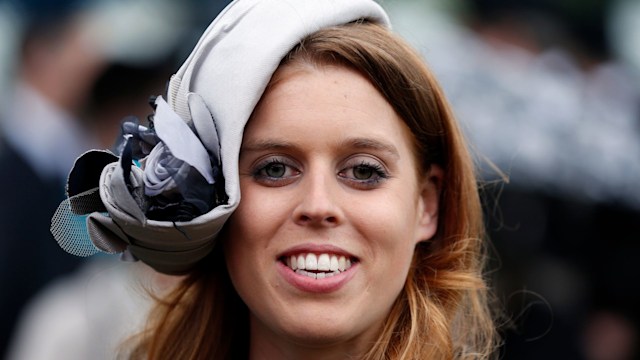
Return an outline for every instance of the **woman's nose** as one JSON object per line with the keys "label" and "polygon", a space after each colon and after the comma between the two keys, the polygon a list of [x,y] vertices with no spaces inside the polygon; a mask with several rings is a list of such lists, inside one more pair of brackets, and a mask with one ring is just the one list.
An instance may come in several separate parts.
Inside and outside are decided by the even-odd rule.
{"label": "woman's nose", "polygon": [[339,184],[337,184],[337,180],[333,174],[306,174],[299,189],[299,202],[295,209],[293,214],[294,222],[300,225],[306,226],[333,227],[338,225],[342,222],[343,214],[339,202]]}

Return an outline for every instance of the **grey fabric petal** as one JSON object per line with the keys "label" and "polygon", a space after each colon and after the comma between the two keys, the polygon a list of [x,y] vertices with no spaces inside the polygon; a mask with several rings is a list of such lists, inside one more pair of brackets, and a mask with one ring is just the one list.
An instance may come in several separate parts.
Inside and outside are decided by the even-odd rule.
{"label": "grey fabric petal", "polygon": [[186,123],[174,112],[169,107],[162,97],[158,97],[155,102],[156,106],[156,111],[154,117],[154,122],[155,130],[157,135],[175,157],[187,163],[199,171],[202,176],[211,184],[214,184],[213,172],[209,156],[206,150],[196,135]]}
{"label": "grey fabric petal", "polygon": [[174,275],[180,275],[185,273],[192,268],[198,262],[211,252],[214,246],[213,242],[209,241],[204,243],[201,247],[179,251],[167,252],[169,251],[142,247],[133,245],[129,247],[129,251],[136,257],[152,267],[157,271],[167,274]]}
{"label": "grey fabric petal", "polygon": [[87,229],[92,242],[96,248],[106,253],[113,254],[120,253],[126,250],[128,245],[126,241],[127,237],[116,223],[109,217],[97,212],[89,215],[86,220]]}
{"label": "grey fabric petal", "polygon": [[109,151],[105,150],[91,150],[84,153],[75,160],[74,165],[69,174],[66,189],[68,197],[72,197],[76,195],[97,187],[102,170],[107,165],[118,161],[118,157]]}
{"label": "grey fabric petal", "polygon": [[188,94],[188,102],[190,111],[192,115],[193,123],[198,136],[208,151],[215,164],[219,165],[221,163],[220,154],[220,145],[217,131],[214,120],[202,97],[194,93]]}
{"label": "grey fabric petal", "polygon": [[125,182],[123,169],[120,163],[114,163],[105,167],[101,175],[100,182],[100,195],[102,200],[110,215],[114,218],[121,219],[127,223],[144,225],[146,218],[142,209],[144,208],[139,199],[142,198],[142,170],[133,166],[130,178],[135,190],[133,190],[138,192],[137,201],[127,187]]}
{"label": "grey fabric petal", "polygon": [[162,142],[155,146],[145,161],[144,175],[145,195],[150,196],[155,196],[165,192],[173,190],[177,187],[176,178],[186,178],[186,173],[188,173],[190,165],[186,162],[173,156],[167,156],[171,153]]}
{"label": "grey fabric petal", "polygon": [[78,215],[84,215],[89,214],[93,212],[105,212],[106,210],[101,200],[98,187],[95,187],[84,192],[73,195],[68,197],[69,209],[73,214]]}
{"label": "grey fabric petal", "polygon": [[77,215],[82,215],[91,213],[97,211],[106,211],[100,199],[99,193],[97,189],[102,170],[107,165],[118,161],[118,157],[109,151],[101,150],[91,150],[84,153],[74,161],[74,165],[68,177],[66,188],[66,192],[69,200],[69,204],[71,212]]}

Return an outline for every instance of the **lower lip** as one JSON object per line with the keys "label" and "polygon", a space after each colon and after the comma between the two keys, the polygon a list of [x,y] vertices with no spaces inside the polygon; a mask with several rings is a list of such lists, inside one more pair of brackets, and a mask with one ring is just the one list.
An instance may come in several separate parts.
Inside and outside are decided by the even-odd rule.
{"label": "lower lip", "polygon": [[301,291],[312,293],[330,293],[338,290],[353,278],[357,269],[357,263],[353,264],[349,269],[333,276],[320,279],[315,279],[302,275],[296,273],[290,268],[278,260],[278,271],[283,278],[289,283]]}

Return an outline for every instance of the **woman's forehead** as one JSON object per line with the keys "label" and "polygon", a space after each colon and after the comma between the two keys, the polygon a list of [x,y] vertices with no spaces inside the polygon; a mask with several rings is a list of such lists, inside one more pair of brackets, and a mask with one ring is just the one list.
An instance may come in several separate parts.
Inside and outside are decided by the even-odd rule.
{"label": "woman's forehead", "polygon": [[362,117],[373,119],[381,117],[392,117],[396,116],[393,108],[382,94],[373,86],[369,80],[356,71],[342,66],[300,67],[285,65],[279,72],[279,78],[265,92],[252,117],[275,117],[281,122],[287,121],[296,122],[298,118],[310,121],[314,120],[318,121],[324,118],[335,118],[339,120],[336,126],[345,127]]}
{"label": "woman's forehead", "polygon": [[388,102],[369,81],[357,72],[348,68],[332,66],[319,68],[308,68],[301,71],[294,67],[289,74],[287,68],[283,70],[284,75],[278,83],[267,91],[246,127],[242,147],[242,152],[270,148],[293,148],[298,142],[330,144],[335,147],[364,148],[386,153],[393,157],[397,157],[400,150],[412,146],[413,135]]}

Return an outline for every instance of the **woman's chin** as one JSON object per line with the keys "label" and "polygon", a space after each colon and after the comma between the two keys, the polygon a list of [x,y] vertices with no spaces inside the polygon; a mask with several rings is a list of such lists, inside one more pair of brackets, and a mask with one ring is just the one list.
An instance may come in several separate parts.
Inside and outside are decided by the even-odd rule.
{"label": "woman's chin", "polygon": [[280,324],[280,335],[297,345],[312,348],[332,347],[342,344],[347,344],[371,337],[372,341],[377,334],[376,327],[372,326],[367,328],[357,328],[353,322],[349,321],[323,318],[306,317],[301,321],[297,321],[292,323]]}
{"label": "woman's chin", "polygon": [[354,337],[352,333],[343,329],[338,329],[326,327],[299,327],[294,330],[286,331],[286,336],[294,343],[309,347],[319,347],[335,345],[347,341],[350,337]]}

